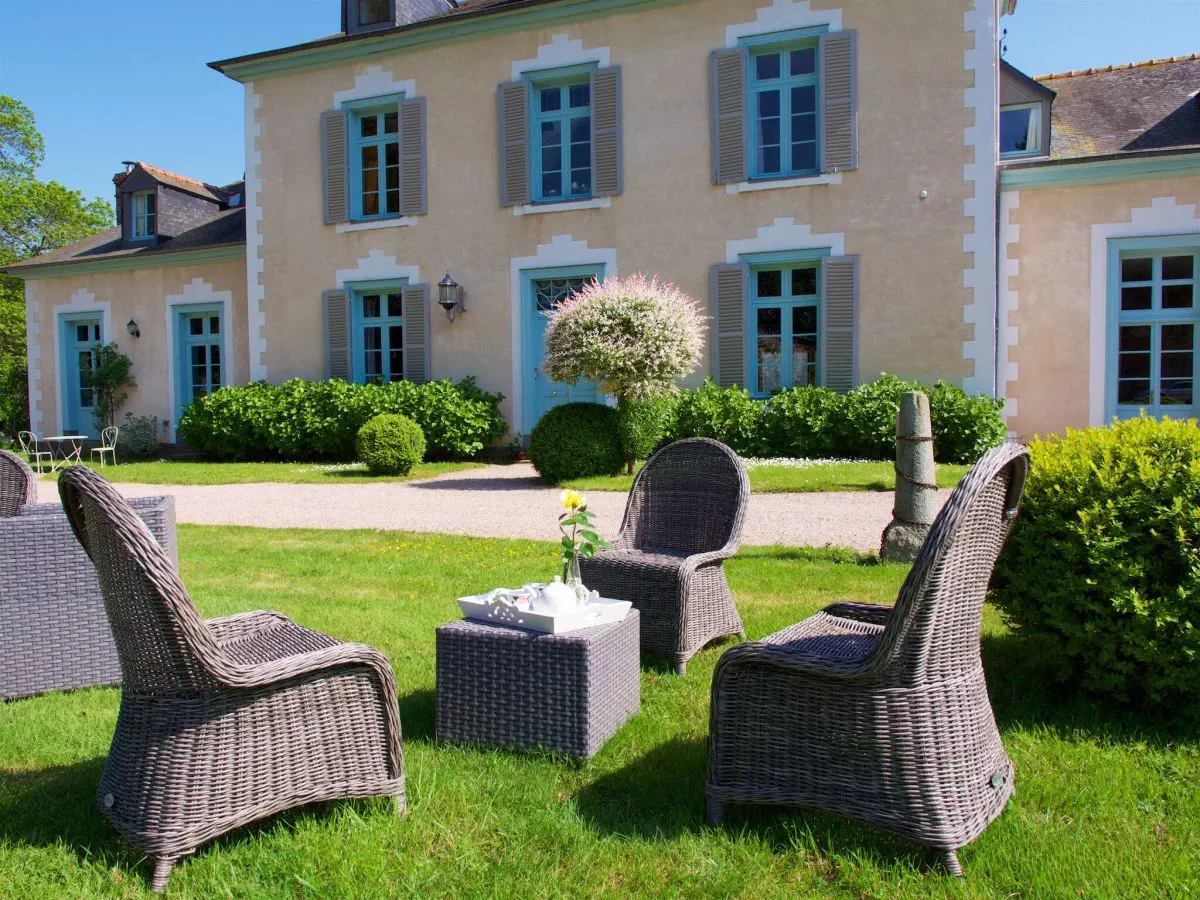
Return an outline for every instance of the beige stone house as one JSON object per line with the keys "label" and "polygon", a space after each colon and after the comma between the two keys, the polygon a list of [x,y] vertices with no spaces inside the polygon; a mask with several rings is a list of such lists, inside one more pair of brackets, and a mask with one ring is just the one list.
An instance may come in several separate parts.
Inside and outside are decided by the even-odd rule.
{"label": "beige stone house", "polygon": [[[1069,92],[1001,65],[997,24],[1013,0],[466,0],[345,0],[340,35],[212,65],[246,87],[246,184],[202,186],[140,164],[118,178],[123,229],[11,270],[27,278],[32,412],[36,431],[86,429],[75,394],[81,347],[97,333],[131,353],[140,382],[128,408],[167,419],[167,439],[187,401],[224,383],[292,378],[415,379],[474,376],[485,389],[503,392],[511,430],[525,435],[549,407],[567,400],[596,398],[594,386],[550,383],[540,371],[545,313],[586,279],[640,271],[660,275],[710,304],[709,348],[699,374],[764,395],[792,385],[821,384],[842,389],[886,371],[1016,398],[1012,429],[1022,435],[1091,421],[1091,407],[1076,396],[1056,401],[1050,391],[1089,392],[1093,347],[1079,352],[1093,290],[1086,265],[1063,283],[1057,251],[1078,263],[1098,222],[1138,224],[1141,209],[1162,210],[1175,236],[1195,232],[1200,139],[1183,128],[1169,149],[1138,151],[1138,159],[1172,157],[1172,179],[1147,174],[1146,195],[1119,181],[1110,206],[1055,202],[1052,193],[1079,189],[1031,185],[1032,172],[1062,169],[1063,144],[1055,124]],[[146,224],[180,205],[177,193],[196,203],[187,231]],[[206,243],[196,235],[236,224],[243,231]],[[1082,249],[1065,245],[1068,231],[1088,234]],[[1125,157],[1077,165],[1124,166]]]}

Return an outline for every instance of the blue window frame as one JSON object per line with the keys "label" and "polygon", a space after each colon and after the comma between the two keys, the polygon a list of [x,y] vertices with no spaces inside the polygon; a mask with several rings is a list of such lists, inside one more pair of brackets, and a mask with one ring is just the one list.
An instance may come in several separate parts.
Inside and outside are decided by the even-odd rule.
{"label": "blue window frame", "polygon": [[531,78],[533,173],[533,197],[536,202],[559,202],[590,199],[592,195],[592,127],[591,67],[578,67],[537,74]]}
{"label": "blue window frame", "polygon": [[372,220],[398,217],[400,213],[400,162],[398,96],[388,96],[348,104],[350,137],[351,217],[357,220]]}
{"label": "blue window frame", "polygon": [[1169,238],[1118,240],[1110,243],[1107,415],[1125,418],[1138,415],[1143,410],[1152,415],[1191,418],[1200,412],[1196,378],[1200,365],[1200,235]]}
{"label": "blue window frame", "polygon": [[747,343],[749,354],[750,389],[753,394],[763,396],[793,387],[817,385],[820,379],[819,342],[821,290],[821,255],[799,257],[761,257],[751,261],[749,317],[750,339]]}
{"label": "blue window frame", "polygon": [[747,41],[749,65],[748,82],[750,119],[751,177],[755,179],[775,179],[816,174],[820,171],[819,129],[820,59],[819,33],[792,33],[785,36],[758,37]]}
{"label": "blue window frame", "polygon": [[135,192],[132,196],[133,224],[133,239],[146,239],[156,236],[156,191],[151,191]]}
{"label": "blue window frame", "polygon": [[385,383],[404,380],[404,345],[403,282],[392,282],[384,284],[363,285],[352,290],[352,374],[355,381],[361,383]]}

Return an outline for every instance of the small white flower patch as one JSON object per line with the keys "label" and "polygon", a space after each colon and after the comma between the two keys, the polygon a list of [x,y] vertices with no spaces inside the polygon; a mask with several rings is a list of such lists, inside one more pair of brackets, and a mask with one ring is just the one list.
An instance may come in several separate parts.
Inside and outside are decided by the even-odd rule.
{"label": "small white flower patch", "polygon": [[871,463],[871,460],[834,458],[792,458],[780,457],[778,458],[742,458],[747,470],[758,468],[784,468],[801,469],[844,464]]}
{"label": "small white flower patch", "polygon": [[[315,464],[308,468],[315,471],[332,472],[347,472],[366,471],[367,467],[365,463],[359,462],[353,462],[349,463]],[[303,467],[300,471],[304,471]]]}

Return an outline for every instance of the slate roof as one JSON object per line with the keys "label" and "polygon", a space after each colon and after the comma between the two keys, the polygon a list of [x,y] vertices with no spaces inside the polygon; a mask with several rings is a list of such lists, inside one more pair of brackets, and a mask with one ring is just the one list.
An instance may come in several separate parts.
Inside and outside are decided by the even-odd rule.
{"label": "slate roof", "polygon": [[1183,148],[1200,145],[1200,54],[1125,65],[1075,71],[1037,77],[1036,81],[1057,93],[1052,108],[1051,159],[1067,159]]}
{"label": "slate roof", "polygon": [[245,242],[245,207],[235,207],[215,214],[191,229],[172,238],[162,238],[156,246],[122,246],[120,229],[113,229],[98,233],[75,243],[46,254],[7,267],[6,271],[18,276],[27,270],[45,266],[124,258],[160,256],[182,251],[237,245]]}

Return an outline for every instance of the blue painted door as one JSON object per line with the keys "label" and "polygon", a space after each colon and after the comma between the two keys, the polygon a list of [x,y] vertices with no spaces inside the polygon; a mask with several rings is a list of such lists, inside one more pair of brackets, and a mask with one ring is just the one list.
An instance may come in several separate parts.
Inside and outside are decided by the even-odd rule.
{"label": "blue painted door", "polygon": [[219,389],[224,383],[224,326],[221,307],[209,305],[185,308],[178,312],[177,331],[178,348],[176,355],[177,402],[176,418],[195,400]]}
{"label": "blue painted door", "polygon": [[61,333],[63,384],[63,413],[60,423],[64,434],[81,434],[94,438],[99,434],[93,418],[95,399],[95,390],[87,385],[86,374],[92,367],[95,347],[102,342],[101,324],[98,317],[73,317],[62,320]]}
{"label": "blue painted door", "polygon": [[525,273],[523,298],[524,400],[524,429],[529,433],[549,409],[567,402],[600,402],[601,394],[596,383],[581,380],[569,385],[552,381],[542,369],[545,356],[545,331],[549,312],[590,281],[602,277],[603,272],[593,267],[574,267],[569,269],[538,270]]}

